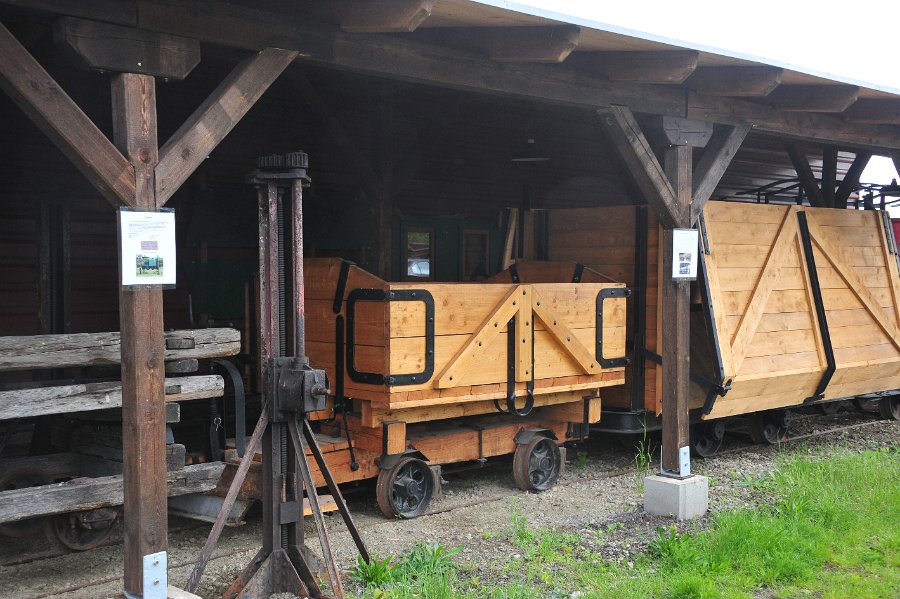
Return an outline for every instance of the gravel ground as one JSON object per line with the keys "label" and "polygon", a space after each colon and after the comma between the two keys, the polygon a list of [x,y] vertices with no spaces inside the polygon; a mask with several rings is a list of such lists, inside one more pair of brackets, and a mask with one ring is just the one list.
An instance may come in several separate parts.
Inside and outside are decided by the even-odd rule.
{"label": "gravel ground", "polygon": [[[444,496],[432,502],[429,515],[408,521],[383,519],[377,507],[370,487],[348,495],[349,506],[370,550],[381,556],[405,553],[417,543],[439,543],[446,547],[463,546],[456,559],[476,571],[490,576],[492,564],[503,563],[520,551],[508,541],[512,511],[517,510],[533,529],[552,529],[579,534],[588,548],[607,559],[628,562],[656,536],[656,527],[672,525],[672,519],[647,516],[642,508],[641,476],[623,471],[633,468],[634,452],[609,439],[593,439],[588,446],[569,448],[567,469],[557,486],[542,494],[524,493],[514,486],[508,457],[481,468],[445,475]],[[49,546],[42,536],[26,539],[0,539],[0,599],[48,597],[74,599],[112,597],[121,591],[122,548],[120,530],[108,545],[85,553],[63,554]],[[744,483],[771,471],[778,452],[777,448],[752,446],[745,436],[736,431],[728,435],[722,452],[714,458],[693,461],[694,470],[710,478],[710,511],[756,506],[768,499]],[[824,452],[897,446],[900,441],[900,423],[875,420],[875,415],[845,412],[829,416],[804,414],[793,421],[790,435],[803,435],[850,424],[857,427],[792,444],[803,451]],[[259,549],[261,517],[253,512],[245,526],[225,530],[197,592],[203,598],[218,597]],[[183,587],[210,526],[177,518],[170,518],[169,563],[170,584]],[[343,571],[355,564],[355,548],[338,515],[326,516],[333,552]],[[307,522],[308,544],[318,551],[315,531]],[[677,525],[682,529],[705,526],[705,520]],[[348,596],[357,592],[351,580],[344,580]]]}

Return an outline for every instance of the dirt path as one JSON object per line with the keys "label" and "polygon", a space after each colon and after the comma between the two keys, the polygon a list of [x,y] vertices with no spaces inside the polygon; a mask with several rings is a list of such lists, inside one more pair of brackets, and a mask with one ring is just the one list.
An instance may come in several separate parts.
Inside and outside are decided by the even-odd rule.
{"label": "dirt path", "polygon": [[[579,533],[603,530],[603,535],[582,534],[592,549],[607,559],[629,561],[669,519],[647,517],[643,512],[640,476],[622,471],[633,468],[634,453],[609,440],[597,440],[589,446],[570,449],[567,469],[556,488],[541,494],[524,493],[514,486],[508,458],[482,468],[445,476],[444,496],[432,503],[431,514],[409,521],[383,519],[368,488],[348,494],[351,510],[371,551],[381,556],[404,553],[420,542],[464,547],[457,558],[477,569],[509,559],[517,550],[504,533],[510,529],[513,510],[522,515],[533,529],[553,528]],[[49,597],[71,599],[112,597],[121,590],[122,547],[120,535],[110,545],[80,554],[54,555],[41,536],[24,540],[2,539],[0,550],[0,599]],[[728,438],[722,455],[694,462],[695,471],[710,477],[710,507],[712,511],[752,505],[761,499],[744,483],[772,469],[778,452],[776,447],[751,447],[748,439],[736,433]],[[900,423],[878,421],[870,414],[843,413],[832,416],[801,416],[793,423],[792,436],[848,425],[860,426],[801,442],[810,451],[829,451],[833,448],[863,449],[896,446],[900,443]],[[197,593],[203,597],[218,597],[259,549],[260,517],[256,514],[242,527],[225,531]],[[183,586],[208,532],[210,526],[171,517],[169,547],[170,583]],[[355,549],[338,516],[327,517],[334,553],[343,570],[355,563]],[[308,526],[308,544],[318,549],[314,531]]]}

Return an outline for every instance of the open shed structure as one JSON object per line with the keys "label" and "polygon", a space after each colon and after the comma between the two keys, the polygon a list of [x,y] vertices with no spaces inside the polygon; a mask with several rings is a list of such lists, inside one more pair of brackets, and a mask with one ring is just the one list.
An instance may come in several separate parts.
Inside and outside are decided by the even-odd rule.
{"label": "open shed structure", "polygon": [[[166,471],[166,402],[221,396],[225,382],[217,374],[181,382],[165,377],[197,367],[189,361],[241,354],[242,379],[253,390],[257,243],[255,192],[244,181],[259,156],[303,149],[310,157],[311,188],[305,192],[304,255],[346,258],[386,282],[470,282],[498,274],[516,260],[572,260],[602,266],[604,274],[631,287],[650,271],[635,231],[658,236],[656,297],[632,297],[629,307],[629,349],[641,348],[652,329],[657,362],[635,352],[631,362],[652,373],[663,409],[663,470],[681,472],[680,449],[689,445],[691,284],[671,279],[673,230],[693,228],[705,208],[711,240],[778,251],[775,271],[757,264],[752,288],[773,291],[779,276],[803,275],[796,213],[815,206],[813,236],[847,289],[878,279],[888,298],[856,297],[862,308],[870,308],[880,344],[896,354],[898,321],[894,245],[871,215],[846,242],[867,247],[866,234],[880,242],[879,274],[845,267],[827,211],[868,203],[888,188],[860,188],[859,176],[873,154],[900,161],[900,94],[778,67],[462,0],[215,2],[211,0],[0,0],[0,274],[0,335],[11,340],[0,351],[0,458],[26,460],[55,451],[36,442],[52,438],[54,404],[17,413],[18,392],[47,380],[71,380],[70,413],[120,406],[125,540],[123,589],[133,597],[147,594],[142,560],[166,549],[166,489],[212,489],[219,472],[209,466],[178,475]],[[143,210],[175,208],[179,279],[175,290],[120,288],[115,212],[121,207]],[[46,354],[47,343],[83,333],[105,348],[99,333],[119,330],[120,353],[111,357],[21,362],[23,337],[34,336],[33,354]],[[97,388],[98,365],[113,365],[117,388]],[[741,215],[755,203],[771,204],[754,230]],[[606,217],[588,211],[566,228],[554,211],[606,209]],[[584,223],[610,232],[602,260],[595,260],[597,238]],[[766,236],[766,242],[741,244],[731,230]],[[836,381],[852,394],[858,381],[838,370]],[[225,327],[211,342],[201,340],[203,329]],[[626,227],[615,222],[614,211],[632,213]],[[746,202],[709,208],[709,198]],[[741,332],[741,313],[735,321],[719,331]],[[811,371],[802,380],[802,386],[822,379]],[[21,436],[28,455],[13,455]],[[816,369],[825,354],[812,349]]]}

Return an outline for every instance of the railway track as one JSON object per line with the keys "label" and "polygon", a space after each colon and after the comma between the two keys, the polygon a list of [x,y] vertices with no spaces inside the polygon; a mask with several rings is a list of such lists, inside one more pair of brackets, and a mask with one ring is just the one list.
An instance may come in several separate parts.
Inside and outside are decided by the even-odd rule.
{"label": "railway track", "polygon": [[[881,422],[870,414],[861,413],[852,415],[857,421],[790,436],[782,440],[781,445],[790,445],[807,440],[820,438],[869,427]],[[107,576],[88,581],[84,583],[29,596],[22,599],[51,599],[117,582],[121,576]],[[490,504],[506,500],[518,492],[511,489],[509,491],[428,511],[422,518]],[[606,480],[638,474],[642,470],[636,467],[616,469],[562,481],[556,486],[563,488],[586,482]],[[251,554],[259,548],[255,541],[232,548],[224,553],[216,554],[210,562],[210,570],[218,562],[243,553]],[[62,551],[29,556],[3,563],[4,568],[38,563],[66,555]],[[744,453],[772,451],[777,447],[747,443],[719,451],[714,457]],[[185,521],[170,529],[170,538],[202,531],[204,537],[209,526],[204,523],[189,523]],[[363,531],[397,523],[391,519],[375,518],[370,521],[358,523],[359,530]],[[193,567],[197,560],[191,559],[169,565],[170,572]],[[815,421],[823,417],[800,415],[793,421],[799,425],[805,421]],[[115,540],[104,547],[114,547],[122,544],[122,540]],[[658,467],[658,463],[652,463],[651,469]],[[499,463],[495,469],[503,467]],[[628,450],[618,449],[620,453]]]}

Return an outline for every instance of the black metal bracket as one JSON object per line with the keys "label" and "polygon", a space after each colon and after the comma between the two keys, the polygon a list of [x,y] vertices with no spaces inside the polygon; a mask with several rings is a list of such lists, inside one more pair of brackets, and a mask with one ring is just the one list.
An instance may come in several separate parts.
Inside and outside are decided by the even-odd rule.
{"label": "black metal bracket", "polygon": [[558,440],[556,435],[551,429],[537,428],[533,429],[520,429],[516,434],[513,441],[518,445],[527,445],[537,436],[544,436],[554,440]]}
{"label": "black metal bracket", "polygon": [[572,279],[572,283],[580,283],[583,275],[584,268],[585,268],[584,264],[578,262],[575,266]]}
{"label": "black metal bracket", "polygon": [[717,379],[723,383],[717,383],[713,381],[708,381],[706,398],[702,411],[703,415],[708,415],[712,410],[718,397],[724,397],[731,388],[731,380],[725,381],[724,365],[720,347],[715,314],[709,284],[706,256],[709,252],[708,241],[705,236],[705,222],[701,217],[701,229],[704,233],[704,243],[705,251],[699,253],[699,264],[701,285],[700,286],[703,301],[704,314],[715,358],[716,374]]}
{"label": "black metal bracket", "polygon": [[408,457],[414,457],[427,462],[428,460],[424,454],[415,449],[409,449],[401,453],[395,454],[383,455],[375,459],[376,465],[383,470],[388,470],[403,458]]}
{"label": "black metal bracket", "polygon": [[701,212],[698,219],[698,226],[702,237],[703,243],[703,254],[708,255],[711,253],[708,237],[707,230],[705,219],[703,213]]}
{"label": "black metal bracket", "polygon": [[521,410],[516,407],[516,372],[515,354],[516,348],[516,317],[514,316],[507,322],[507,385],[506,410],[502,408],[498,400],[494,400],[495,409],[503,413],[507,413],[522,417],[526,416],[531,413],[534,405],[534,352],[533,348],[534,336],[532,334],[532,352],[531,375],[526,384],[526,399],[525,404]]}
{"label": "black metal bracket", "polygon": [[234,394],[235,414],[234,412],[235,424],[235,445],[238,457],[243,457],[246,447],[246,405],[245,390],[242,377],[236,366],[230,361],[219,358],[215,358],[210,361],[211,367],[221,367],[226,371],[232,382]]}
{"label": "black metal bracket", "polygon": [[[426,289],[410,289],[386,291],[379,289],[358,288],[351,291],[347,300],[346,333],[346,370],[352,381],[367,384],[397,386],[419,384],[428,381],[434,373],[435,306],[433,296]],[[355,307],[359,301],[385,302],[398,301],[417,301],[425,303],[425,368],[419,373],[394,375],[358,371],[355,366]]]}
{"label": "black metal bracket", "polygon": [[346,286],[349,275],[350,267],[354,264],[347,260],[342,260],[335,293],[332,309],[335,314],[340,314],[343,301],[343,297],[346,290]]}
{"label": "black metal bracket", "polygon": [[615,358],[603,358],[603,307],[605,299],[614,298],[628,298],[631,294],[631,290],[626,288],[608,288],[601,290],[598,294],[596,302],[596,357],[602,368],[612,368],[625,366],[630,364],[630,359],[626,356]]}
{"label": "black metal bracket", "polygon": [[[725,397],[732,387],[732,380],[730,379],[721,384],[707,378],[699,373],[691,372],[689,375],[690,381],[707,390],[707,397],[702,412],[705,415],[711,412],[716,397]],[[641,352],[643,357],[653,362],[658,365],[662,365],[662,357],[658,354],[644,347]]]}
{"label": "black metal bracket", "polygon": [[510,275],[512,283],[516,284],[520,284],[520,278],[518,273],[516,264],[514,263],[509,266],[508,271]]}
{"label": "black metal bracket", "polygon": [[827,366],[813,395],[805,400],[804,404],[824,399],[824,394],[836,370],[836,363],[827,320],[825,308],[813,251],[806,213],[801,211],[797,213],[799,228],[804,255],[809,275],[809,279],[826,359]]}

